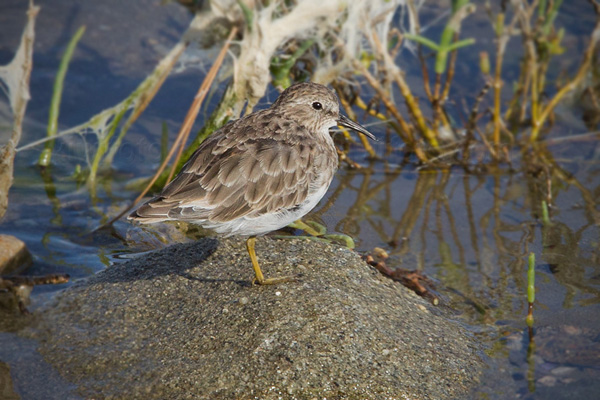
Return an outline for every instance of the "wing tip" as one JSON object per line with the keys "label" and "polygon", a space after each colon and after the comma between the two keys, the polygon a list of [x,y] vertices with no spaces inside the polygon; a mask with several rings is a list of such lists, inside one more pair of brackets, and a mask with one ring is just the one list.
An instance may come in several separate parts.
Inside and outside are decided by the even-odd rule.
{"label": "wing tip", "polygon": [[127,220],[136,222],[144,224],[149,224],[164,221],[171,220],[168,214],[170,207],[166,207],[154,206],[151,202],[147,202],[134,211],[128,215]]}

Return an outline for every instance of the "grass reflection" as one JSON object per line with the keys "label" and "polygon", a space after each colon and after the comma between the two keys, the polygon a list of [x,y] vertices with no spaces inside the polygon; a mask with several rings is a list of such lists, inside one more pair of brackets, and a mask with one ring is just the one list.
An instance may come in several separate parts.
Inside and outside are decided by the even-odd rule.
{"label": "grass reflection", "polygon": [[[529,252],[540,254],[537,269],[544,275],[539,284],[542,292],[558,285],[564,289],[562,302],[564,307],[597,303],[600,298],[597,279],[589,279],[600,271],[597,249],[590,247],[589,238],[597,236],[596,212],[592,196],[599,188],[587,189],[559,168],[544,169],[538,174],[497,170],[487,174],[461,174],[451,171],[414,171],[397,166],[380,170],[373,166],[359,171],[349,170],[342,173],[330,191],[331,195],[312,217],[333,214],[340,215],[332,229],[359,239],[359,250],[366,251],[383,244],[390,257],[386,264],[391,268],[405,268],[421,270],[438,280],[453,300],[463,304],[462,308],[480,322],[491,323],[504,320],[523,321],[523,312],[526,308],[527,272],[523,266]],[[549,188],[554,206],[551,210],[553,224],[542,222],[542,201],[547,201]],[[459,293],[458,299],[452,293]]]}

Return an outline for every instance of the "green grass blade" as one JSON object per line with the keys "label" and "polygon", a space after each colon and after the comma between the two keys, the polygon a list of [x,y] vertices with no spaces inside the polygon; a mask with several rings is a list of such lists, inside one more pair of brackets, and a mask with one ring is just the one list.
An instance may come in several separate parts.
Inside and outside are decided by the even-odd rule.
{"label": "green grass blade", "polygon": [[[52,97],[50,107],[47,131],[47,137],[53,137],[57,134],[58,119],[65,77],[74,51],[86,28],[82,25],[77,31],[68,44],[61,60],[54,84]],[[54,144],[54,140],[49,140],[46,144],[38,160],[38,165],[44,167],[50,166],[52,154]]]}
{"label": "green grass blade", "polygon": [[406,33],[404,37],[410,40],[412,40],[429,48],[435,51],[439,51],[439,45],[434,42],[431,40],[423,36]]}
{"label": "green grass blade", "polygon": [[527,280],[528,284],[527,289],[528,303],[535,303],[535,253],[530,253],[528,260],[528,267]]}

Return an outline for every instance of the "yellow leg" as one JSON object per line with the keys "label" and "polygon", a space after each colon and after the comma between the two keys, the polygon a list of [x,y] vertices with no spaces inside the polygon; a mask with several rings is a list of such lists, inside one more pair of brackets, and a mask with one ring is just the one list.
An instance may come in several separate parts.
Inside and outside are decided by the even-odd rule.
{"label": "yellow leg", "polygon": [[252,236],[247,239],[246,244],[248,252],[250,256],[255,274],[256,278],[252,282],[261,285],[267,285],[274,284],[291,281],[294,279],[290,277],[273,278],[265,279],[263,274],[260,268],[256,255],[254,245],[255,247],[256,237]]}

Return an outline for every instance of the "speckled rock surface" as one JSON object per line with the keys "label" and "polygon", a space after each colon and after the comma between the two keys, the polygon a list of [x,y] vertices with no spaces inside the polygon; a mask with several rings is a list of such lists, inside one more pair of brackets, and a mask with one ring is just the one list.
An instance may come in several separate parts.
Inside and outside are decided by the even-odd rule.
{"label": "speckled rock surface", "polygon": [[203,239],[196,243],[175,245],[112,267],[68,289],[57,298],[57,304],[40,316],[40,322],[28,332],[41,343],[40,352],[85,398],[194,399],[442,399],[459,398],[475,385],[482,368],[479,345],[461,326],[399,284],[379,275],[350,250],[318,242],[258,238],[256,249],[266,277],[289,275],[297,277],[296,281],[265,287],[249,285],[254,274],[242,239]]}

